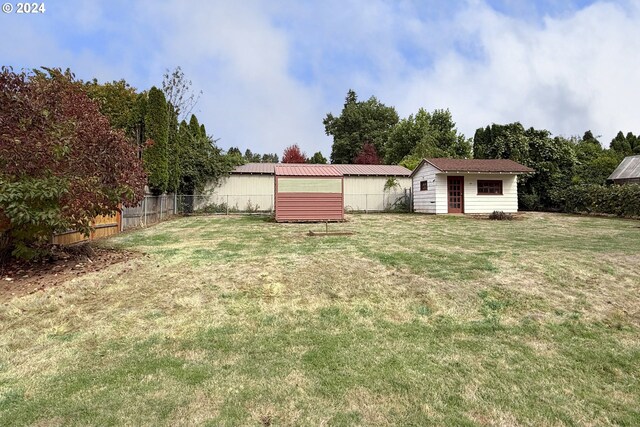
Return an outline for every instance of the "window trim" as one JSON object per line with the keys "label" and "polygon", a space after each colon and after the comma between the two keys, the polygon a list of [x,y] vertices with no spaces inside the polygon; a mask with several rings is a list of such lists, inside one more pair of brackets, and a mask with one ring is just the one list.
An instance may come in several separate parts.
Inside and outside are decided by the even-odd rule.
{"label": "window trim", "polygon": [[[424,181],[420,181],[420,191],[428,191],[428,181],[426,180],[422,180]],[[423,188],[423,183],[424,185],[425,188]]]}
{"label": "window trim", "polygon": [[[477,180],[476,186],[477,188],[477,195],[482,196],[499,196],[503,195],[503,180]],[[481,185],[483,185],[490,190],[488,192],[481,192],[480,189]],[[499,192],[491,192],[492,187],[499,185]]]}

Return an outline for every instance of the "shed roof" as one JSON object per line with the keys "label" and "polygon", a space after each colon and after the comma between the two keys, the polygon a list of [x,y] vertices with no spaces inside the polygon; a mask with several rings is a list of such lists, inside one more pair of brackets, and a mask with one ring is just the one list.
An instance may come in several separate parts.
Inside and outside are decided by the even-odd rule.
{"label": "shed roof", "polygon": [[462,159],[440,158],[432,158],[430,159],[423,159],[421,163],[412,171],[412,176],[424,163],[428,163],[443,172],[462,172],[485,173],[526,173],[533,172],[535,170],[509,159]]}
{"label": "shed roof", "polygon": [[629,156],[624,158],[608,179],[613,180],[623,179],[640,178],[640,155],[633,156]]}
{"label": "shed roof", "polygon": [[[336,164],[328,166],[333,167],[343,175],[348,176],[388,176],[409,177],[412,171],[404,167],[395,165],[371,165],[349,164]],[[236,167],[232,172],[234,174],[261,174],[274,175],[276,166],[283,166],[287,164],[263,163],[250,163]],[[303,164],[295,164],[296,166],[303,167],[326,166],[328,165]]]}
{"label": "shed roof", "polygon": [[274,169],[276,176],[315,176],[313,177],[322,176],[336,176],[340,177],[344,175],[332,165],[319,165],[315,164],[311,165],[307,164],[277,164]]}

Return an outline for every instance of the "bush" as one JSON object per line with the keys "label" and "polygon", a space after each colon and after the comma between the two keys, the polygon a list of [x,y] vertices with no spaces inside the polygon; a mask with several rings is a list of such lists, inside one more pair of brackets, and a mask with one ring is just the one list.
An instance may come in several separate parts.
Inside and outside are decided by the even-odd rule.
{"label": "bush", "polygon": [[591,184],[592,185],[575,185],[557,191],[552,194],[555,202],[563,211],[571,213],[591,213],[610,214],[625,217],[640,217],[640,184],[615,185],[607,186]]}
{"label": "bush", "polygon": [[98,215],[109,215],[117,210],[119,204],[134,205],[142,198],[146,178],[137,155],[137,148],[127,140],[123,132],[112,130],[107,118],[100,113],[97,104],[89,98],[69,72],[63,73],[59,70],[16,73],[6,67],[0,71],[0,191],[0,217],[9,227],[10,238],[14,247],[12,254],[24,258],[32,258],[42,253],[47,246],[52,233],[72,228],[88,235],[92,218]]}
{"label": "bush", "polygon": [[489,216],[490,221],[491,220],[511,220],[514,218],[513,217],[510,213],[506,213],[502,211],[493,211]]}

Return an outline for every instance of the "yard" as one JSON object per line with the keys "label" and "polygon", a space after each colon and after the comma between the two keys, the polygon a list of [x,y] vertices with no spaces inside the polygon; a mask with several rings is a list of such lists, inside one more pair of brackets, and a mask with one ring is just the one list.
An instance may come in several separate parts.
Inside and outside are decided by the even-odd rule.
{"label": "yard", "polygon": [[355,231],[353,236],[306,237],[307,230],[323,231],[324,225],[276,224],[259,217],[194,217],[177,219],[103,241],[100,245],[143,252],[140,256],[70,280],[60,286],[9,300],[0,306],[0,425],[478,425],[640,425],[640,222],[627,220],[532,213],[517,221],[491,221],[455,216],[388,215],[350,215],[346,224],[330,225],[330,229]]}

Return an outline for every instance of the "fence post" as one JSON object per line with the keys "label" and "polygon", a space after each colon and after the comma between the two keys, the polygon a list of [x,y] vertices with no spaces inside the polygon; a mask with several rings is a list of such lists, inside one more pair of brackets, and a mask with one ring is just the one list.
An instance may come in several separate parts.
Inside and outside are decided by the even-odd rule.
{"label": "fence post", "polygon": [[365,213],[368,213],[368,194],[365,194]]}
{"label": "fence post", "polygon": [[226,195],[226,215],[229,215],[229,195]]}
{"label": "fence post", "polygon": [[163,205],[164,195],[161,195],[160,198],[160,221],[162,220],[163,216]]}
{"label": "fence post", "polygon": [[147,196],[145,195],[143,199],[143,223],[145,228],[147,225],[147,218],[146,214],[147,208],[147,204],[146,199],[147,201]]}
{"label": "fence post", "polygon": [[177,209],[177,192],[175,192],[174,195],[174,202],[173,211],[173,215],[176,215]]}

